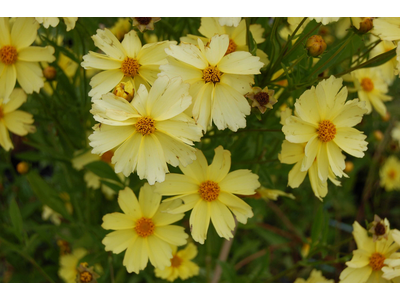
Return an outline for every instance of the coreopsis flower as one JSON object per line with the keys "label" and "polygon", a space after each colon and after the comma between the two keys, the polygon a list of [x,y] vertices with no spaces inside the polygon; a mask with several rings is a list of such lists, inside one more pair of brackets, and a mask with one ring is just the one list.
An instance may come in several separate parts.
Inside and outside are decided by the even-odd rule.
{"label": "coreopsis flower", "polygon": [[78,273],[77,268],[81,259],[88,253],[86,249],[82,248],[77,248],[72,251],[72,253],[60,256],[60,262],[59,260],[60,268],[58,272],[59,277],[63,279],[65,282],[70,283],[74,283],[77,275]]}
{"label": "coreopsis flower", "polygon": [[198,254],[197,247],[193,243],[189,243],[184,249],[177,251],[177,247],[175,246],[172,247],[172,252],[171,265],[163,270],[155,268],[155,275],[160,278],[165,279],[171,282],[175,281],[178,277],[182,280],[185,280],[191,277],[199,275],[199,266],[191,261]]}
{"label": "coreopsis flower", "polygon": [[374,221],[370,224],[371,226],[369,230],[367,231],[373,234],[373,241],[376,242],[377,240],[381,240],[383,238],[388,239],[388,235],[390,231],[390,226],[389,222],[386,217],[383,221],[379,216],[375,215],[374,217]]}
{"label": "coreopsis flower", "polygon": [[[49,26],[54,27],[56,27],[59,23],[59,18],[57,17],[35,17],[36,21],[43,25],[45,28],[49,28]],[[63,17],[63,19],[65,23],[67,28],[66,31],[69,31],[75,28],[76,21],[78,20],[78,17]]]}
{"label": "coreopsis flower", "polygon": [[398,17],[380,17],[375,19],[374,20],[374,33],[378,35],[382,40],[391,41],[400,40],[400,18]]}
{"label": "coreopsis flower", "polygon": [[184,214],[176,214],[174,215],[162,212],[171,204],[164,203],[160,205],[161,199],[161,195],[155,192],[153,188],[146,183],[140,190],[138,201],[132,190],[127,187],[123,190],[119,192],[118,203],[124,213],[113,213],[105,215],[103,218],[102,228],[109,230],[116,230],[106,235],[102,242],[105,246],[105,250],[118,254],[126,250],[123,263],[128,272],[133,272],[138,273],[146,267],[149,259],[151,264],[156,268],[163,270],[171,265],[172,252],[171,245],[180,246],[184,245],[188,236],[184,231],[183,227],[171,224],[183,218]]}
{"label": "coreopsis flower", "polygon": [[94,267],[93,266],[89,267],[88,264],[89,263],[83,262],[85,263],[80,263],[78,268],[77,269],[77,275],[75,281],[78,283],[96,283],[98,278],[101,277],[94,271]]}
{"label": "coreopsis flower", "polygon": [[17,80],[24,91],[29,94],[34,92],[38,92],[44,85],[43,81],[42,70],[39,65],[39,62],[53,62],[55,59],[54,54],[54,48],[50,46],[43,47],[29,46],[35,41],[39,25],[34,18],[17,18],[11,25],[8,18],[0,18],[0,94],[6,99],[8,98],[15,86]]}
{"label": "coreopsis flower", "polygon": [[140,32],[142,32],[147,29],[148,30],[154,30],[154,23],[155,23],[161,20],[161,18],[159,17],[132,17],[132,21],[133,19],[132,25],[137,27],[138,28]]}
{"label": "coreopsis flower", "polygon": [[1,92],[5,90],[0,87],[0,144],[3,148],[7,151],[14,148],[11,140],[8,131],[20,136],[24,136],[35,131],[35,126],[31,125],[34,123],[33,116],[29,113],[17,109],[27,100],[27,96],[22,89],[18,88],[14,89],[7,99],[1,96]]}
{"label": "coreopsis flower", "polygon": [[159,66],[161,70],[171,77],[181,76],[184,81],[191,84],[190,93],[193,98],[192,114],[196,122],[206,131],[213,121],[219,130],[228,128],[236,132],[238,128],[244,128],[246,124],[245,116],[250,114],[250,106],[243,95],[251,91],[251,85],[254,83],[253,74],[260,74],[260,70],[263,65],[259,60],[259,57],[253,56],[248,52],[238,51],[225,55],[229,45],[229,39],[228,35],[217,35],[211,38],[211,42],[206,47],[202,41],[198,38],[198,47],[191,44],[181,43],[179,46],[171,44],[170,48],[165,50],[168,55],[168,64]]}
{"label": "coreopsis flower", "polygon": [[202,135],[201,128],[189,117],[183,111],[192,103],[189,94],[189,85],[182,82],[181,78],[170,79],[166,76],[160,76],[154,83],[149,93],[142,84],[131,102],[110,93],[103,96],[101,100],[95,100],[91,111],[95,119],[101,123],[94,126],[95,132],[88,138],[93,149],[92,153],[101,155],[110,150],[116,148],[112,161],[115,166],[116,173],[123,173],[126,177],[136,170],[141,179],[146,178],[150,184],[164,181],[165,175],[168,171],[167,163],[176,166],[180,164],[186,166],[196,159],[193,141],[199,141]]}
{"label": "coreopsis flower", "polygon": [[319,23],[323,23],[321,24],[326,25],[330,23],[338,21],[341,18],[339,17],[309,17],[310,20],[314,20]]}
{"label": "coreopsis flower", "polygon": [[[396,283],[400,283],[400,253],[397,252],[392,254],[384,261],[384,266],[382,269],[383,273],[384,271],[383,277],[384,279],[391,280]],[[392,230],[392,236],[395,242],[399,247],[400,245],[400,231],[396,229]]]}
{"label": "coreopsis flower", "polygon": [[252,208],[245,202],[234,194],[245,195],[253,195],[260,184],[258,180],[258,175],[254,174],[249,170],[237,170],[229,173],[231,162],[231,156],[230,151],[225,150],[220,146],[215,149],[215,155],[212,164],[208,165],[207,161],[203,153],[198,149],[196,153],[197,159],[191,164],[185,167],[179,166],[183,174],[167,174],[165,182],[156,185],[156,191],[165,196],[177,196],[169,198],[165,201],[177,200],[179,202],[183,201],[184,204],[174,209],[170,209],[166,212],[173,214],[185,212],[192,209],[189,221],[193,239],[199,243],[203,244],[207,236],[210,219],[214,226],[218,235],[224,238],[229,239],[233,237],[232,232],[235,227],[235,223],[232,212],[239,223],[247,224],[247,219],[253,216]]}
{"label": "coreopsis flower", "polygon": [[314,162],[315,163],[318,176],[325,183],[331,170],[333,174],[339,177],[343,176],[348,177],[343,171],[345,167],[345,159],[342,150],[356,157],[363,157],[367,144],[365,140],[366,136],[356,129],[352,127],[361,122],[363,114],[367,112],[364,102],[360,102],[358,99],[352,100],[346,102],[348,92],[346,87],[342,87],[342,80],[331,76],[329,79],[321,81],[317,86],[305,91],[295,103],[295,116],[291,116],[286,119],[286,123],[282,129],[285,135],[286,141],[300,145],[305,143],[304,156],[299,167],[299,171],[303,172],[308,170]]}
{"label": "coreopsis flower", "polygon": [[386,161],[379,171],[380,179],[380,185],[385,188],[386,191],[399,190],[400,190],[400,161],[394,156],[390,156]]}
{"label": "coreopsis flower", "polygon": [[[247,44],[246,33],[246,20],[241,20],[237,27],[221,26],[218,21],[219,18],[207,17],[201,17],[201,24],[199,31],[204,37],[188,34],[187,36],[180,39],[183,42],[190,43],[196,45],[199,43],[197,41],[199,37],[205,45],[210,42],[211,38],[215,35],[219,35],[226,34],[229,36],[229,46],[226,52],[228,54],[237,51],[248,51],[249,49]],[[263,43],[266,40],[263,37],[264,32],[264,28],[259,24],[251,24],[249,27],[250,32],[251,32],[254,39],[257,44]],[[260,49],[257,49],[256,54],[264,64],[265,66],[269,64],[268,56],[265,52]]]}
{"label": "coreopsis flower", "polygon": [[381,73],[379,68],[365,68],[356,70],[351,73],[354,83],[355,87],[357,90],[360,101],[366,102],[367,114],[371,113],[373,107],[382,117],[386,115],[387,110],[384,102],[392,100],[392,96],[386,95],[388,92],[388,86],[382,77]]}
{"label": "coreopsis flower", "polygon": [[334,280],[332,279],[328,279],[323,276],[321,271],[319,270],[313,269],[310,274],[309,278],[306,280],[302,278],[298,278],[293,282],[296,283],[334,283]]}
{"label": "coreopsis flower", "polygon": [[119,18],[117,22],[115,23],[113,27],[110,28],[110,30],[116,37],[119,41],[122,41],[125,35],[126,34],[130,31],[132,26],[130,20],[129,22],[129,18]]}
{"label": "coreopsis flower", "polygon": [[165,48],[172,44],[176,44],[176,42],[165,41],[157,43],[143,45],[135,31],[133,30],[126,34],[122,42],[119,42],[113,33],[108,29],[98,29],[96,35],[92,36],[95,46],[102,50],[106,54],[100,54],[89,50],[89,54],[85,55],[81,64],[86,69],[94,69],[105,70],[92,77],[90,84],[93,89],[89,92],[89,96],[99,98],[104,94],[112,90],[121,81],[126,82],[130,81],[137,91],[141,83],[149,88],[156,80],[160,65],[167,62],[166,57]]}
{"label": "coreopsis flower", "polygon": [[236,27],[238,26],[241,19],[241,17],[219,17],[218,20],[220,26],[231,26]]}
{"label": "coreopsis flower", "polygon": [[369,283],[376,282],[387,282],[389,281],[382,277],[383,273],[382,269],[385,264],[385,260],[391,256],[395,252],[400,249],[400,245],[394,243],[392,232],[390,232],[387,239],[378,240],[374,242],[372,237],[368,236],[367,230],[360,226],[358,222],[354,222],[353,227],[353,235],[358,249],[353,251],[353,257],[350,261],[346,262],[347,268],[343,270],[339,277],[340,282],[357,283],[361,283],[365,282]]}
{"label": "coreopsis flower", "polygon": [[252,100],[252,107],[257,107],[263,115],[265,113],[268,108],[273,110],[273,105],[277,103],[277,101],[274,97],[275,90],[269,90],[266,86],[263,90],[259,87],[253,87],[251,92],[245,95],[247,98]]}

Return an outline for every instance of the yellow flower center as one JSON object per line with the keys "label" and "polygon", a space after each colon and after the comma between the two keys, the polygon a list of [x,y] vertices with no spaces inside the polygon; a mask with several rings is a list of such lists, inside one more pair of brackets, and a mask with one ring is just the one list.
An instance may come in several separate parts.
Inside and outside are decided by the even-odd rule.
{"label": "yellow flower center", "polygon": [[254,95],[255,100],[262,106],[264,106],[268,104],[269,102],[269,94],[264,92],[261,92]]}
{"label": "yellow flower center", "polygon": [[3,46],[0,50],[0,59],[4,64],[9,65],[14,64],[17,60],[18,54],[16,49],[14,46],[6,45],[7,46]]}
{"label": "yellow flower center", "polygon": [[148,135],[154,133],[155,129],[156,131],[155,125],[155,121],[150,117],[141,117],[134,126],[135,126],[136,130],[144,136],[144,135]]}
{"label": "yellow flower center", "polygon": [[136,222],[136,226],[134,228],[137,233],[140,237],[146,237],[152,235],[154,231],[155,227],[154,223],[153,223],[152,219],[143,217]]}
{"label": "yellow flower center", "polygon": [[110,151],[105,152],[102,156],[101,154],[101,160],[107,163],[111,163],[111,160],[114,154],[114,152],[110,150]]}
{"label": "yellow flower center", "polygon": [[395,180],[396,175],[396,171],[392,169],[392,171],[391,169],[388,173],[388,177],[393,180],[394,178]]}
{"label": "yellow flower center", "polygon": [[235,43],[231,38],[229,41],[229,45],[227,50],[225,54],[226,55],[230,54],[231,53],[236,51],[237,45]]}
{"label": "yellow flower center", "polygon": [[129,57],[126,57],[123,61],[121,65],[121,70],[124,74],[125,76],[132,77],[136,76],[138,73],[139,68],[140,66],[137,60]]}
{"label": "yellow flower center", "polygon": [[384,265],[384,262],[386,258],[380,253],[376,252],[371,255],[369,264],[372,268],[374,270],[381,270]]}
{"label": "yellow flower center", "polygon": [[171,267],[176,268],[178,268],[182,263],[182,259],[176,255],[175,254],[171,260]]}
{"label": "yellow flower center", "polygon": [[334,124],[331,121],[327,120],[323,120],[323,121],[319,123],[319,126],[317,130],[318,136],[320,140],[324,142],[328,142],[334,139],[336,134],[336,128]]}
{"label": "yellow flower center", "polygon": [[210,66],[203,70],[203,78],[206,83],[207,83],[211,82],[215,84],[215,83],[220,82],[220,77],[221,79],[222,74],[218,69],[217,67]]}
{"label": "yellow flower center", "polygon": [[371,79],[366,77],[361,80],[361,85],[364,91],[369,92],[370,92],[374,89],[374,85]]}
{"label": "yellow flower center", "polygon": [[218,184],[215,182],[208,180],[200,184],[199,191],[201,198],[206,201],[209,202],[216,200],[218,197],[220,192],[220,188]]}
{"label": "yellow flower center", "polygon": [[135,18],[139,24],[143,25],[147,25],[151,22],[152,18],[150,17],[135,17]]}
{"label": "yellow flower center", "polygon": [[88,283],[92,281],[92,277],[93,278],[91,273],[87,271],[83,271],[85,272],[80,273],[80,282],[83,283]]}

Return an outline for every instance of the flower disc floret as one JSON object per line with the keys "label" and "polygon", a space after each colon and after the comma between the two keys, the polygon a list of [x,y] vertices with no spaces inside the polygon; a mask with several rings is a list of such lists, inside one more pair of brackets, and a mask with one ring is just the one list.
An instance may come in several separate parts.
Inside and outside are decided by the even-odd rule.
{"label": "flower disc floret", "polygon": [[363,78],[361,81],[361,85],[364,91],[369,92],[371,92],[374,88],[374,84],[370,78]]}
{"label": "flower disc floret", "polygon": [[177,268],[181,265],[183,260],[178,256],[176,255],[175,254],[171,260],[171,267],[176,268]]}
{"label": "flower disc floret", "polygon": [[156,129],[155,126],[155,121],[150,117],[142,117],[141,116],[135,125],[136,130],[144,136],[144,135],[148,135],[154,133]]}
{"label": "flower disc floret", "polygon": [[229,39],[229,45],[227,50],[225,54],[226,55],[227,55],[236,51],[237,47],[236,43],[231,39]]}
{"label": "flower disc floret", "polygon": [[202,199],[208,202],[215,201],[218,197],[220,192],[220,188],[218,184],[217,183],[210,180],[208,180],[200,184],[199,191],[200,195]]}
{"label": "flower disc floret", "polygon": [[369,264],[372,268],[372,269],[376,271],[377,270],[381,270],[384,265],[385,257],[385,256],[380,253],[376,252],[372,254],[370,258]]}
{"label": "flower disc floret", "polygon": [[4,64],[9,65],[13,64],[17,61],[18,55],[17,50],[14,46],[6,45],[7,46],[3,46],[0,50],[0,59]]}
{"label": "flower disc floret", "polygon": [[80,274],[80,282],[84,283],[88,283],[92,281],[92,276],[89,271],[85,271]]}
{"label": "flower disc floret", "polygon": [[260,105],[263,106],[267,105],[269,102],[269,94],[265,92],[261,92],[255,95],[254,96],[255,100],[257,100]]}
{"label": "flower disc floret", "polygon": [[334,124],[331,121],[327,120],[323,120],[323,121],[319,123],[319,126],[317,130],[318,136],[319,139],[323,142],[328,142],[334,139],[336,134],[336,128]]}
{"label": "flower disc floret", "polygon": [[218,69],[216,66],[209,66],[203,70],[203,76],[205,83],[209,83],[210,82],[215,84],[216,83],[220,82],[220,81],[222,74]]}
{"label": "flower disc floret", "polygon": [[134,228],[137,234],[142,237],[147,237],[153,234],[155,227],[155,226],[151,218],[147,218],[143,217],[136,222],[136,224]]}
{"label": "flower disc floret", "polygon": [[124,74],[125,76],[132,77],[136,76],[138,73],[138,71],[140,66],[137,60],[133,58],[127,57],[122,61],[121,68],[121,70]]}
{"label": "flower disc floret", "polygon": [[135,18],[138,22],[139,24],[143,25],[147,25],[151,22],[152,18],[150,17],[135,17]]}

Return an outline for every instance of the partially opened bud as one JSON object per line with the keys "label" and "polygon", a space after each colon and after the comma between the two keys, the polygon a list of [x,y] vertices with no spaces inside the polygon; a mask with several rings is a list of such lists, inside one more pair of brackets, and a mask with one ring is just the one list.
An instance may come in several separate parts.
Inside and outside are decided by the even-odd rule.
{"label": "partially opened bud", "polygon": [[306,43],[306,48],[310,56],[316,57],[320,55],[325,51],[327,46],[324,40],[321,36],[317,35],[314,35],[309,38]]}
{"label": "partially opened bud", "polygon": [[115,88],[113,92],[116,96],[123,98],[129,102],[131,102],[134,96],[134,89],[132,83],[130,82],[124,83],[126,82],[120,82]]}
{"label": "partially opened bud", "polygon": [[28,163],[23,161],[23,162],[18,163],[16,168],[18,173],[21,174],[25,174],[29,171],[29,167]]}
{"label": "partially opened bud", "polygon": [[366,18],[362,18],[362,22],[361,20],[360,25],[359,32],[362,33],[366,33],[370,31],[373,27],[373,18],[367,17]]}
{"label": "partially opened bud", "polygon": [[54,80],[56,78],[57,72],[55,68],[51,66],[46,66],[48,67],[44,68],[43,72],[43,76],[49,81]]}

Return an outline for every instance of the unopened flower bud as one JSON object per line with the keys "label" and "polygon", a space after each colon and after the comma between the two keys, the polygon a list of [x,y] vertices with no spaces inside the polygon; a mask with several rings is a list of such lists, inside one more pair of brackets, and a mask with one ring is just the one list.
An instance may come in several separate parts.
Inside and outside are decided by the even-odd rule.
{"label": "unopened flower bud", "polygon": [[321,36],[317,35],[314,35],[309,38],[306,43],[306,48],[310,56],[316,57],[320,55],[325,51],[327,46],[324,40]]}
{"label": "unopened flower bud", "polygon": [[362,18],[364,19],[360,22],[360,26],[359,31],[361,33],[366,33],[370,31],[373,27],[373,18],[367,17],[366,18]]}
{"label": "unopened flower bud", "polygon": [[120,82],[115,88],[113,92],[113,94],[119,97],[123,98],[129,102],[131,102],[134,96],[134,91],[135,93],[133,86],[130,81],[126,83],[124,82]]}
{"label": "unopened flower bud", "polygon": [[29,167],[28,163],[23,161],[23,162],[18,163],[16,167],[18,173],[21,174],[25,174],[29,171]]}
{"label": "unopened flower bud", "polygon": [[388,111],[384,117],[382,117],[383,122],[384,120],[385,122],[390,120],[390,116],[391,117],[389,112]]}
{"label": "unopened flower bud", "polygon": [[344,172],[346,173],[350,173],[354,168],[354,164],[350,161],[346,161],[345,163],[345,167]]}
{"label": "unopened flower bud", "polygon": [[43,76],[49,81],[54,80],[56,78],[57,72],[55,68],[51,66],[46,66],[48,67],[44,68],[43,72]]}
{"label": "unopened flower bud", "polygon": [[383,138],[383,133],[379,130],[375,130],[373,133],[374,136],[377,141],[381,141]]}

